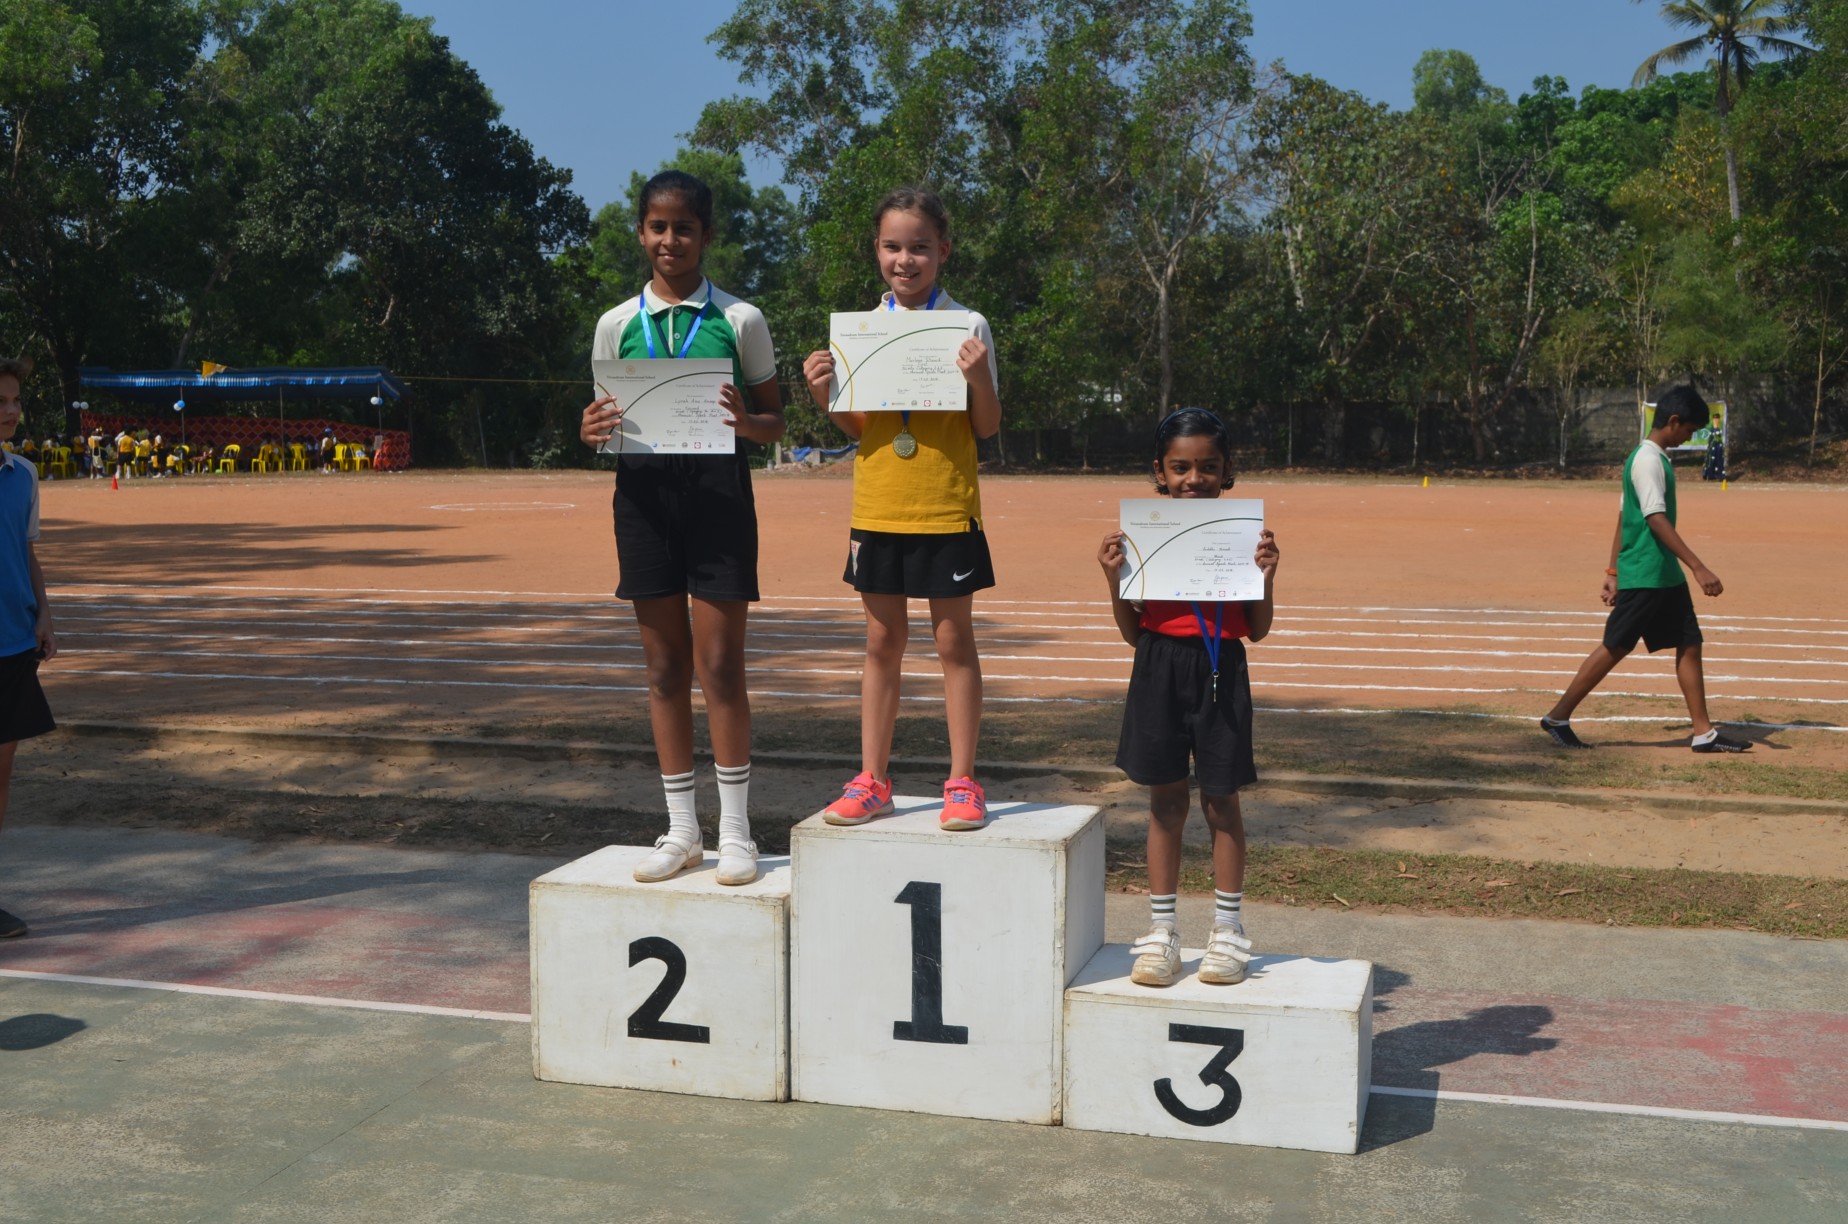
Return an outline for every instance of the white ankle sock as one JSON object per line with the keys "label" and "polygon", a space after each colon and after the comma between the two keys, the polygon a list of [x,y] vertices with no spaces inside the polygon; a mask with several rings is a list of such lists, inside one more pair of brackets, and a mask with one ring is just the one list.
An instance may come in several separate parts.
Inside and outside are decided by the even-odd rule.
{"label": "white ankle sock", "polygon": [[1150,894],[1152,925],[1166,925],[1171,930],[1177,926],[1176,908],[1178,899],[1177,894],[1168,894],[1162,895]]}
{"label": "white ankle sock", "polygon": [[1242,925],[1242,892],[1230,892],[1215,890],[1215,925]]}
{"label": "white ankle sock", "polygon": [[748,801],[751,767],[749,761],[737,766],[716,766],[720,811],[719,838],[721,845],[729,841],[750,842],[750,830],[748,814]]}
{"label": "white ankle sock", "polygon": [[669,823],[668,837],[688,850],[702,841],[697,821],[693,771],[675,775],[661,775]]}
{"label": "white ankle sock", "polygon": [[1693,736],[1691,741],[1693,745],[1700,745],[1712,742],[1719,737],[1719,733],[1716,727],[1710,728],[1707,733]]}

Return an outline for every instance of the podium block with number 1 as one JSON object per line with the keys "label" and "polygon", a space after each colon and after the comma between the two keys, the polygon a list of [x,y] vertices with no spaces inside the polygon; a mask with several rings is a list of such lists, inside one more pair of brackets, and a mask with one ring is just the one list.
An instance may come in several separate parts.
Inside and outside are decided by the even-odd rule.
{"label": "podium block with number 1", "polygon": [[857,827],[837,828],[812,817],[794,828],[791,975],[792,1096],[808,1101],[1046,1124],[1058,1122],[1062,1104],[1062,992],[1102,944],[1104,841],[1097,807],[994,803],[987,828],[949,833],[938,828],[941,801],[900,797],[897,815]]}

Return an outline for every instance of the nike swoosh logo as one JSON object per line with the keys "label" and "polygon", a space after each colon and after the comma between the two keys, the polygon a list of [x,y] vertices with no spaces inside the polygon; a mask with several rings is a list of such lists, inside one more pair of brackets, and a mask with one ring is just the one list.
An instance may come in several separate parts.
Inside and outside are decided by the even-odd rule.
{"label": "nike swoosh logo", "polygon": [[952,582],[961,582],[972,576],[975,571],[972,569],[963,573],[953,573],[952,578]]}

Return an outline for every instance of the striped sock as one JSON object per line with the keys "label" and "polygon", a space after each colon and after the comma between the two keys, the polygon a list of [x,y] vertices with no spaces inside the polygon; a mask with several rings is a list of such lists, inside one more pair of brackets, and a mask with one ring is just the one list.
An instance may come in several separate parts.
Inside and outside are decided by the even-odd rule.
{"label": "striped sock", "polygon": [[688,850],[702,842],[696,814],[694,783],[694,773],[689,771],[678,775],[661,775],[669,822],[668,838]]}
{"label": "striped sock", "polygon": [[1215,890],[1215,926],[1229,925],[1242,926],[1241,908],[1243,892],[1230,892]]}
{"label": "striped sock", "polygon": [[720,811],[719,840],[721,846],[730,841],[749,842],[748,797],[751,767],[748,761],[741,765],[729,767],[717,764],[716,769]]}
{"label": "striped sock", "polygon": [[1162,895],[1150,894],[1151,911],[1153,924],[1166,926],[1172,930],[1177,924],[1176,908],[1177,902],[1177,894],[1168,894]]}

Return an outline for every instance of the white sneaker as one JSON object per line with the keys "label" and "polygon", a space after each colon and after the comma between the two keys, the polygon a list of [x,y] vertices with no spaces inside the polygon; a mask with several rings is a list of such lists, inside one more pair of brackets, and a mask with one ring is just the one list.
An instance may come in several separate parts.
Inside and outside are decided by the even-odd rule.
{"label": "white sneaker", "polygon": [[1175,928],[1158,923],[1153,926],[1149,933],[1132,945],[1131,952],[1135,958],[1131,973],[1131,981],[1142,986],[1163,987],[1171,985],[1180,977],[1181,964],[1179,936]]}
{"label": "white sneaker", "polygon": [[1239,924],[1214,926],[1198,975],[1202,983],[1227,985],[1240,983],[1246,979],[1252,944]]}
{"label": "white sneaker", "polygon": [[655,840],[655,850],[640,862],[633,870],[633,878],[639,882],[659,882],[670,878],[686,868],[699,865],[703,860],[703,845],[697,841],[688,849],[665,834]]}
{"label": "white sneaker", "polygon": [[750,884],[757,878],[757,847],[754,841],[720,841],[715,878],[720,885],[734,886]]}

